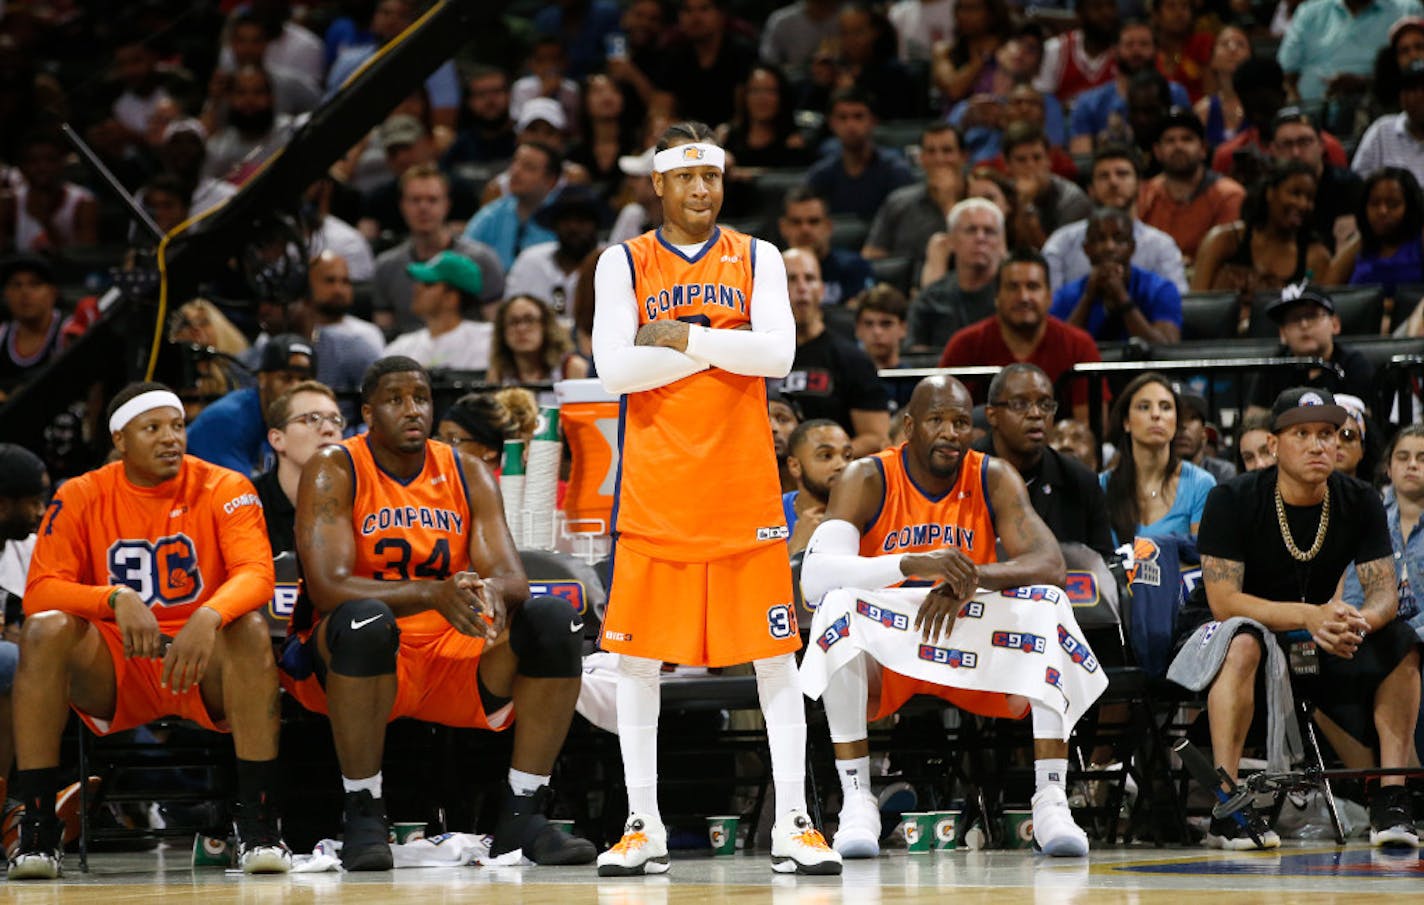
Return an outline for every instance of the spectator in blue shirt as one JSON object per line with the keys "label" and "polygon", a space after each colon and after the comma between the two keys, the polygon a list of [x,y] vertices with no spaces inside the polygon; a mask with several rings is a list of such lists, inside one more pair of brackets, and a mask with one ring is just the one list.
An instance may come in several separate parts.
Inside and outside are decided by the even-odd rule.
{"label": "spectator in blue shirt", "polygon": [[783,202],[783,213],[778,224],[785,248],[810,248],[818,256],[824,288],[823,305],[843,305],[876,282],[870,265],[857,251],[831,245],[832,225],[826,200],[808,186],[798,186],[787,193]]}
{"label": "spectator in blue shirt", "polygon": [[1180,339],[1182,316],[1180,291],[1169,280],[1130,264],[1135,245],[1131,215],[1125,210],[1105,206],[1096,208],[1089,218],[1083,246],[1092,268],[1088,275],[1063,285],[1055,294],[1050,314],[1089,333],[1098,341],[1124,340],[1138,336],[1150,343],[1175,343]]}
{"label": "spectator in blue shirt", "polygon": [[607,42],[609,34],[619,33],[621,12],[617,3],[612,0],[558,0],[541,9],[533,18],[533,26],[542,35],[560,39],[567,52],[570,76],[578,80],[599,68],[609,54]]}
{"label": "spectator in blue shirt", "polygon": [[877,121],[872,97],[866,92],[853,87],[837,91],[830,101],[828,119],[830,128],[840,144],[840,154],[819,160],[808,173],[807,184],[827,200],[832,214],[852,214],[869,223],[891,191],[915,181],[907,164],[895,154],[874,144],[873,131]]}
{"label": "spectator in blue shirt", "polygon": [[543,143],[524,141],[517,147],[509,168],[509,193],[485,205],[470,221],[465,231],[464,236],[494,248],[506,273],[520,252],[533,245],[558,240],[553,233],[534,221],[533,216],[546,202],[562,175],[563,163],[561,155],[552,147]]}
{"label": "spectator in blue shirt", "polygon": [[[1119,131],[1128,124],[1128,84],[1134,74],[1155,68],[1157,50],[1151,26],[1143,20],[1130,20],[1124,23],[1119,34],[1117,48],[1117,75],[1112,81],[1081,93],[1074,102],[1070,122],[1070,152],[1076,155],[1091,154],[1099,136],[1112,130]],[[1190,109],[1190,99],[1184,87],[1174,82],[1169,84],[1172,105]],[[1126,133],[1112,136],[1117,141],[1126,140]]]}
{"label": "spectator in blue shirt", "polygon": [[[369,43],[351,44],[341,49],[327,74],[325,97],[329,98],[337,92],[347,79],[384,45],[398,36],[416,20],[412,0],[380,0],[372,16],[370,31],[372,39]],[[425,89],[430,108],[431,126],[434,131],[452,133],[456,125],[460,101],[460,84],[453,60],[446,60],[425,80]]]}
{"label": "spectator in blue shirt", "polygon": [[1418,0],[1308,0],[1296,9],[1277,53],[1277,59],[1285,74],[1286,89],[1290,99],[1310,104],[1323,100],[1328,96],[1364,98],[1378,49],[1388,45],[1390,27],[1402,17],[1424,15],[1424,8]]}
{"label": "spectator in blue shirt", "polygon": [[307,340],[294,334],[283,334],[273,337],[262,347],[258,369],[258,386],[230,392],[203,410],[187,429],[187,453],[250,477],[264,469],[271,450],[266,438],[265,412],[272,402],[294,384],[313,378],[316,366],[315,351]]}

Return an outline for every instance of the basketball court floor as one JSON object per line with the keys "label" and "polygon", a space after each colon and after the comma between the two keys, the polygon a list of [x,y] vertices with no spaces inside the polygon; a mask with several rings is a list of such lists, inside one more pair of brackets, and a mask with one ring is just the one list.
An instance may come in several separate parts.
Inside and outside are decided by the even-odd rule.
{"label": "basketball court floor", "polygon": [[1363,845],[1288,845],[1276,853],[1223,853],[1202,849],[1137,847],[1096,851],[1088,858],[1052,860],[1023,851],[964,851],[911,855],[896,851],[873,861],[850,862],[840,878],[773,875],[765,855],[675,857],[669,876],[599,880],[593,868],[467,868],[402,869],[383,874],[302,874],[251,878],[219,868],[190,868],[190,851],[171,848],[148,853],[95,855],[85,875],[71,855],[61,882],[0,882],[0,901],[22,905],[201,903],[205,905],[357,905],[372,903],[519,905],[709,905],[768,902],[778,905],[895,905],[917,903],[1044,905],[1149,905],[1175,903],[1317,905],[1417,901],[1424,892],[1424,867],[1418,853],[1387,854]]}

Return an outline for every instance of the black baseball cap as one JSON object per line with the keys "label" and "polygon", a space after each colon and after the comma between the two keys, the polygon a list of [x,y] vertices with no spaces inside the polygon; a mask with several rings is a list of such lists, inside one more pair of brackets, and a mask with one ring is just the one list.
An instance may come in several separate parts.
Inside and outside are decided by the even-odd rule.
{"label": "black baseball cap", "polygon": [[1297,305],[1311,303],[1322,307],[1327,313],[1334,314],[1336,309],[1330,296],[1320,287],[1304,283],[1289,284],[1283,288],[1280,297],[1269,304],[1266,309],[1266,314],[1278,323],[1282,322],[1288,310]]}
{"label": "black baseball cap", "polygon": [[6,283],[15,274],[21,272],[34,273],[44,284],[53,285],[57,283],[53,267],[49,260],[42,256],[30,253],[23,253],[10,256],[0,262],[0,284]]}
{"label": "black baseball cap", "polygon": [[1297,424],[1321,422],[1331,424],[1337,428],[1343,425],[1348,414],[1345,408],[1337,404],[1333,394],[1327,389],[1308,387],[1293,387],[1282,392],[1276,399],[1272,407],[1272,432],[1277,433],[1286,428]]}
{"label": "black baseball cap", "polygon": [[1313,118],[1301,107],[1294,105],[1289,105],[1279,109],[1272,119],[1266,139],[1273,140],[1280,126],[1288,124],[1294,124],[1305,125],[1318,133],[1318,128]]}
{"label": "black baseball cap", "polygon": [[1190,108],[1175,106],[1168,111],[1167,115],[1162,121],[1157,135],[1158,142],[1169,128],[1184,128],[1194,133],[1200,140],[1205,141],[1205,131],[1202,121]]}
{"label": "black baseball cap", "polygon": [[292,370],[290,360],[293,355],[304,355],[310,360],[309,371],[314,374],[316,369],[316,358],[314,348],[308,340],[295,334],[281,334],[271,338],[262,346],[258,372],[270,372]]}
{"label": "black baseball cap", "polygon": [[1204,423],[1210,421],[1210,415],[1208,402],[1204,397],[1192,390],[1184,388],[1179,388],[1178,393],[1183,412],[1190,412]]}

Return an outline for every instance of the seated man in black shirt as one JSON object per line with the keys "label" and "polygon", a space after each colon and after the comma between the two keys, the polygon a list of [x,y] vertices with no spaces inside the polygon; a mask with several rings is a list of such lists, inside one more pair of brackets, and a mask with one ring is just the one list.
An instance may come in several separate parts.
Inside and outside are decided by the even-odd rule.
{"label": "seated man in black shirt", "polygon": [[[1183,627],[1193,631],[1204,621],[1243,617],[1257,621],[1275,634],[1307,633],[1319,650],[1319,676],[1297,678],[1297,686],[1307,685],[1310,699],[1345,732],[1367,745],[1377,740],[1381,768],[1406,767],[1414,756],[1413,739],[1420,698],[1418,637],[1398,616],[1397,582],[1385,510],[1370,485],[1334,471],[1339,429],[1347,414],[1328,390],[1297,386],[1282,393],[1272,405],[1272,438],[1277,466],[1242,475],[1214,488],[1207,499],[1198,537],[1208,613],[1182,612]],[[1261,638],[1247,627],[1234,636],[1209,690],[1207,707],[1214,760],[1234,778],[1256,707],[1256,673],[1264,658]],[[1384,776],[1370,803],[1372,844],[1418,847],[1410,800],[1402,776]],[[1228,849],[1253,848],[1244,830],[1229,818],[1213,819],[1206,844]],[[1336,598],[1337,586],[1349,562],[1355,562],[1364,593],[1364,605],[1359,611]],[[1267,844],[1280,845],[1274,833],[1268,833]]]}
{"label": "seated man in black shirt", "polygon": [[1248,414],[1264,412],[1284,389],[1300,384],[1351,394],[1362,399],[1371,398],[1374,368],[1361,352],[1343,346],[1335,340],[1342,328],[1331,297],[1320,287],[1302,283],[1284,286],[1280,298],[1269,305],[1265,312],[1278,324],[1282,346],[1277,355],[1316,357],[1338,364],[1344,373],[1343,380],[1331,369],[1311,369],[1307,372],[1284,370],[1265,371],[1255,376],[1248,390]]}
{"label": "seated man in black shirt", "polygon": [[276,465],[253,481],[261,502],[273,556],[296,549],[294,533],[296,499],[302,469],[308,460],[320,447],[341,442],[346,422],[332,390],[320,382],[309,380],[297,383],[273,401],[266,412],[267,438],[277,457]]}
{"label": "seated man in black shirt", "polygon": [[1031,504],[1060,542],[1080,542],[1106,557],[1113,554],[1105,496],[1096,476],[1081,463],[1047,446],[1046,439],[1057,407],[1052,384],[1043,370],[1031,363],[1014,363],[1003,368],[990,383],[986,410],[991,433],[974,448],[1005,460],[1018,471],[1026,483]]}
{"label": "seated man in black shirt", "polygon": [[788,291],[796,327],[796,352],[791,371],[781,384],[781,392],[793,396],[799,404],[803,418],[827,418],[840,424],[852,438],[855,456],[877,453],[888,445],[889,415],[887,395],[869,358],[852,342],[827,330],[822,309],[823,287],[817,257],[812,249],[794,248],[782,253],[786,268]]}

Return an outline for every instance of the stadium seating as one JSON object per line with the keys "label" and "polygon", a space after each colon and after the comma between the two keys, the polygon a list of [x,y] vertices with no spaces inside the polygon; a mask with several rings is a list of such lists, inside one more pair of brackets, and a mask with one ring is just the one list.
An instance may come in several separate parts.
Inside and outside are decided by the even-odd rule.
{"label": "stadium seating", "polygon": [[1182,296],[1182,339],[1187,341],[1194,340],[1216,340],[1236,337],[1240,306],[1237,293],[1233,291],[1189,293]]}

